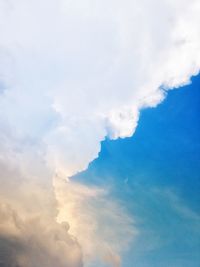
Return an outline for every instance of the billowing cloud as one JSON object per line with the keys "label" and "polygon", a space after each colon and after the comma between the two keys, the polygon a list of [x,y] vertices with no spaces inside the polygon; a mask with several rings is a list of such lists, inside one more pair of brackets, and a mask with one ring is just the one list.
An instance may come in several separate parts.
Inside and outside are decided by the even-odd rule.
{"label": "billowing cloud", "polygon": [[[70,226],[80,244],[84,255],[93,253],[83,233],[70,214],[74,209],[69,205],[71,200],[78,213],[82,212],[78,220],[84,215],[80,203],[92,198],[87,207],[86,225],[93,217],[96,224],[100,220],[94,211],[95,207],[106,204],[107,195],[93,188],[85,189],[84,185],[61,182],[62,186],[56,187],[55,177],[67,178],[87,168],[88,164],[98,156],[101,141],[107,137],[113,139],[132,136],[138,124],[140,110],[147,107],[155,107],[164,99],[168,89],[181,86],[189,82],[191,76],[198,73],[200,66],[200,21],[199,17],[200,5],[199,0],[163,0],[120,1],[62,0],[16,0],[0,0],[0,91],[1,165],[2,203],[12,202],[10,210],[20,210],[20,214],[26,214],[20,220],[23,224],[28,220],[27,209],[31,210],[34,216],[49,213],[53,226],[59,224],[64,220],[72,222]],[[120,262],[118,255],[120,248],[108,248],[107,255],[101,255],[107,262],[111,262],[112,254],[117,266]],[[109,239],[105,239],[95,230],[95,237],[104,248],[110,244]],[[114,207],[110,216],[112,221],[118,218],[119,204],[109,204]],[[117,228],[113,233],[121,235],[126,240],[126,233]],[[36,233],[34,242],[39,243],[45,248]],[[130,222],[124,210],[123,211],[126,226]],[[37,232],[42,227],[38,221],[35,225]],[[68,232],[66,232],[67,239],[72,240]],[[56,216],[59,223],[55,222]],[[8,167],[9,172],[4,171]],[[91,204],[94,199],[95,205]]]}
{"label": "billowing cloud", "polygon": [[77,183],[67,181],[55,174],[50,172],[44,161],[44,156],[40,147],[35,148],[35,145],[29,140],[15,140],[14,135],[12,139],[9,130],[4,128],[1,132],[0,145],[2,156],[0,159],[0,181],[1,185],[0,190],[0,263],[2,267],[36,267],[40,265],[50,267],[79,267],[83,266],[83,260],[87,267],[93,262],[98,261],[107,261],[109,254],[109,261],[112,266],[116,266],[116,258],[119,262],[119,253],[127,247],[132,238],[137,232],[134,226],[134,222],[120,203],[116,202],[112,197],[108,197],[109,191],[107,190],[88,186]]}
{"label": "billowing cloud", "polygon": [[82,266],[82,259],[81,250],[76,240],[68,234],[68,224],[59,224],[50,218],[49,219],[44,216],[40,217],[35,217],[27,219],[24,221],[19,217],[17,212],[10,207],[5,205],[0,205],[0,215],[1,217],[0,228],[1,266],[6,267],[18,266],[23,267],[28,267],[43,266],[52,267],[56,266],[63,267],[77,267]]}
{"label": "billowing cloud", "polygon": [[87,167],[89,162],[97,156],[100,149],[100,142],[107,136],[114,138],[130,136],[134,133],[141,108],[155,106],[165,97],[162,88],[177,87],[188,82],[191,76],[199,71],[199,11],[199,1],[176,1],[166,0],[161,2],[157,0],[147,1],[120,1],[67,1],[61,0],[41,1],[1,1],[1,39],[0,43],[1,71],[1,80],[4,85],[4,93],[0,101],[2,114],[20,135],[27,135],[44,142],[48,151],[47,156],[50,166],[64,172],[67,177]]}

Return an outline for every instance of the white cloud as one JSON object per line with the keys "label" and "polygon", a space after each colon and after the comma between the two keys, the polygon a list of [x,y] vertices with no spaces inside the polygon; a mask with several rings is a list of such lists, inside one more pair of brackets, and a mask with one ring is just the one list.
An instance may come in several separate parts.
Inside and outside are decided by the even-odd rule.
{"label": "white cloud", "polygon": [[[189,82],[191,76],[198,73],[200,66],[200,20],[199,16],[200,4],[198,0],[163,0],[120,1],[64,0],[27,0],[0,0],[0,84],[2,88],[0,96],[0,126],[3,130],[8,129],[1,144],[3,148],[1,157],[8,165],[13,166],[13,162],[18,162],[20,169],[26,177],[29,173],[28,184],[48,185],[46,191],[51,188],[52,178],[56,172],[65,179],[87,168],[88,164],[97,157],[100,150],[100,142],[107,136],[113,139],[130,136],[134,133],[138,123],[139,113],[142,108],[157,106],[164,98],[166,93],[160,88],[168,89],[181,86]],[[4,179],[5,187],[9,184],[13,173],[8,179]],[[9,191],[5,189],[6,195],[12,198]],[[60,192],[55,192],[58,200]],[[18,199],[21,193],[19,188],[18,193]]]}
{"label": "white cloud", "polygon": [[148,1],[121,1],[65,1],[61,0],[41,1],[1,1],[1,35],[0,48],[2,61],[1,68],[1,80],[9,88],[1,99],[1,106],[8,121],[22,134],[26,134],[42,140],[46,143],[50,165],[57,169],[61,169],[69,176],[87,167],[89,162],[98,156],[101,141],[108,135],[112,138],[131,136],[136,128],[140,109],[144,107],[155,106],[162,101],[164,96],[160,87],[177,87],[188,82],[191,76],[199,71],[200,59],[198,51],[200,47],[199,36],[199,1],[161,1],[156,0]]}

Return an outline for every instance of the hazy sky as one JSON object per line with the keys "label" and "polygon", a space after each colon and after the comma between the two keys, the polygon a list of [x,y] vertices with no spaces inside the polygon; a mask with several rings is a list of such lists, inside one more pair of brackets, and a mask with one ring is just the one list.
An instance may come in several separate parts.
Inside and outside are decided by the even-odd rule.
{"label": "hazy sky", "polygon": [[0,0],[0,203],[0,266],[5,267],[105,267],[186,266],[197,267],[200,263],[198,254],[199,246],[199,123],[198,118],[199,114],[200,24],[200,2],[196,0],[127,0],[123,1],[69,0]]}

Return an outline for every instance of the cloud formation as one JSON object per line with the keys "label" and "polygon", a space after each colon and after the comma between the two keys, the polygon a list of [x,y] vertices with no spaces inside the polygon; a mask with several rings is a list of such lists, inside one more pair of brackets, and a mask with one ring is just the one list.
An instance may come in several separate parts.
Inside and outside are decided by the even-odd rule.
{"label": "cloud formation", "polygon": [[1,260],[0,262],[2,267],[13,267],[17,266],[24,267],[29,267],[42,266],[53,267],[57,266],[62,267],[73,267],[82,266],[82,257],[81,250],[77,241],[72,236],[68,234],[68,229],[69,227],[67,223],[58,224],[51,218],[45,218],[45,216],[39,217],[39,216],[27,219],[26,221],[22,221],[17,212],[10,207],[1,204],[0,209],[1,222],[0,223],[0,233]]}
{"label": "cloud formation", "polygon": [[164,96],[163,88],[178,87],[188,82],[191,76],[199,71],[199,11],[199,1],[161,1],[156,0],[148,1],[131,1],[127,0],[122,3],[118,1],[68,1],[59,0],[43,1],[1,1],[1,39],[0,43],[1,51],[1,80],[5,90],[0,102],[2,111],[4,117],[20,135],[27,135],[44,142],[48,151],[47,156],[50,166],[64,172],[66,176],[70,176],[81,170],[87,168],[89,162],[97,156],[100,149],[100,142],[107,136],[114,138],[130,136],[134,133],[141,108],[155,106],[163,100]]}
{"label": "cloud formation", "polygon": [[[108,196],[97,191],[71,182],[67,184],[63,181],[58,183],[57,177],[67,178],[87,168],[89,163],[98,156],[101,141],[107,137],[113,139],[132,136],[138,124],[140,110],[147,107],[156,107],[164,98],[168,89],[181,86],[189,82],[191,76],[199,73],[200,63],[200,20],[199,16],[200,4],[198,0],[163,0],[120,1],[62,0],[16,0],[0,0],[0,117],[1,173],[2,195],[1,202],[8,215],[12,230],[16,228],[14,220],[9,214],[14,212],[25,215],[19,218],[20,224],[25,225],[16,244],[22,248],[19,255],[23,255],[27,240],[32,233],[27,234],[29,217],[43,217],[42,221],[34,219],[35,235],[32,240],[42,247],[42,251],[47,251],[37,232],[43,232],[43,225],[49,224],[53,233],[45,237],[50,244],[48,253],[53,265],[55,255],[51,249],[52,235],[54,236],[54,230],[63,233],[62,220],[71,222],[70,229],[74,229],[77,240],[76,242],[66,230],[66,247],[71,242],[76,251],[78,266],[82,264],[81,254],[87,255],[93,253],[89,236],[87,242],[80,225],[76,226],[70,213],[76,210],[80,215],[77,220],[85,219],[85,225],[89,224],[92,217],[96,224],[100,219],[94,210],[105,204]],[[112,221],[118,220],[119,204],[114,204],[112,199],[110,206],[115,207],[109,216]],[[99,241],[103,248],[111,243],[95,230],[95,240]],[[12,244],[12,233],[2,237],[2,232],[7,231],[2,225],[0,235],[5,244]],[[120,253],[121,248],[112,247],[112,251],[103,256],[109,263],[112,255]],[[127,240],[127,233],[118,229],[112,233],[121,240],[121,232]],[[128,216],[123,209],[124,222],[123,229],[131,223]],[[80,204],[86,202],[87,211],[86,219]],[[66,253],[65,265],[73,266],[68,257],[71,253]],[[118,256],[114,256],[116,265],[120,262]],[[58,251],[65,249],[58,244]],[[18,253],[13,246],[14,255]],[[102,211],[102,218],[107,213]],[[34,247],[29,248],[34,254]],[[87,198],[92,199],[88,205]],[[58,216],[59,223],[54,220]],[[21,267],[24,263],[16,263]],[[128,227],[134,235],[134,230]]]}
{"label": "cloud formation", "polygon": [[[122,206],[111,197],[108,197],[108,190],[91,187],[77,183],[67,181],[50,171],[44,161],[44,156],[39,146],[36,151],[35,144],[29,140],[18,140],[15,143],[14,137],[11,138],[9,130],[4,127],[0,134],[0,146],[2,154],[0,158],[0,233],[0,263],[2,267],[36,267],[40,265],[50,267],[82,267],[84,262],[86,267],[98,260],[106,262],[109,254],[109,261],[111,266],[116,266],[116,258],[119,262],[119,254],[122,250],[121,245],[123,245],[123,249],[127,247],[132,238],[137,232],[135,229],[133,221]],[[119,246],[119,239],[121,243]]]}

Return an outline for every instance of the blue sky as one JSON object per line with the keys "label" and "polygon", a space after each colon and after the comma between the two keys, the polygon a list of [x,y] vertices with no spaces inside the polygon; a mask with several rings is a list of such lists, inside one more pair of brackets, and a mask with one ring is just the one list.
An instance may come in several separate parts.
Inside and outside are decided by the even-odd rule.
{"label": "blue sky", "polygon": [[200,75],[192,79],[192,83],[180,89],[170,91],[165,101],[156,108],[146,109],[141,112],[139,125],[133,137],[114,141],[107,140],[102,143],[102,149],[99,158],[90,164],[88,170],[74,177],[79,181],[91,184],[108,186],[112,184],[112,194],[122,201],[132,215],[139,230],[137,242],[133,242],[128,253],[124,254],[122,267],[147,267],[152,266],[157,267],[198,267],[200,263],[200,193],[200,122],[199,118],[200,110]]}

